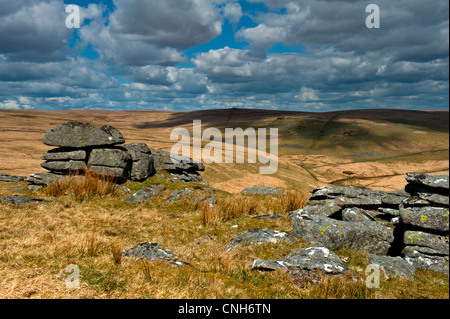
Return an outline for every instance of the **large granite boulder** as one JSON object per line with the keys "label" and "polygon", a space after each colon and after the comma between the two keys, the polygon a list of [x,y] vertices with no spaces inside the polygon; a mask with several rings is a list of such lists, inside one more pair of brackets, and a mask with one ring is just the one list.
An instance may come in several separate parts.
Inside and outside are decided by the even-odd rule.
{"label": "large granite boulder", "polygon": [[338,249],[344,247],[348,247],[361,252],[366,252],[387,255],[394,241],[394,229],[381,222],[364,220],[365,221],[355,221],[351,222],[324,217],[313,217],[305,215],[295,215],[294,222],[293,235],[303,239],[311,245],[326,247],[330,249]]}
{"label": "large granite boulder", "polygon": [[125,140],[122,134],[114,128],[108,125],[103,126],[102,128],[98,128],[86,123],[70,122],[54,128],[53,128],[46,132],[43,139],[43,143],[50,146],[75,148],[79,148],[110,145],[121,144],[125,143]]}
{"label": "large granite boulder", "polygon": [[130,177],[132,181],[144,181],[155,173],[154,165],[154,161],[151,150],[146,144],[140,143],[134,144],[127,144],[122,146],[127,150],[131,157],[132,162],[131,167]]}

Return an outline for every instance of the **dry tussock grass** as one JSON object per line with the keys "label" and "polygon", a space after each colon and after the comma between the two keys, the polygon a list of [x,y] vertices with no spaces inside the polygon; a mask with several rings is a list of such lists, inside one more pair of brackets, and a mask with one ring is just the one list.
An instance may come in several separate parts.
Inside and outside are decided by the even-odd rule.
{"label": "dry tussock grass", "polygon": [[[303,204],[302,197],[292,195],[267,197],[236,195],[219,196],[219,201],[215,208],[201,205],[187,209],[183,202],[166,205],[157,201],[141,205],[121,202],[122,197],[115,198],[107,196],[95,201],[77,202],[68,194],[49,204],[38,203],[20,207],[7,203],[0,203],[0,298],[119,298],[212,299],[216,298],[239,299],[306,298],[379,298],[385,296],[395,298],[400,295],[394,291],[404,291],[408,284],[398,280],[392,284],[382,282],[382,288],[371,294],[349,280],[323,282],[318,286],[299,287],[284,271],[267,272],[253,271],[249,268],[254,259],[275,259],[306,246],[300,239],[296,244],[284,243],[240,247],[230,252],[226,251],[228,243],[237,233],[250,228],[269,228],[289,232],[293,229],[289,218],[274,220],[256,220],[248,217],[270,213],[284,213]],[[159,243],[162,248],[172,250],[179,260],[192,266],[177,267],[161,262],[145,262],[121,256],[120,252],[146,241]],[[426,272],[420,276],[434,283],[428,292],[427,297],[448,297],[448,279]],[[64,283],[68,275],[65,271],[68,265],[78,265],[81,274],[80,289],[68,289]],[[204,213],[215,212],[207,223]],[[346,251],[351,260],[361,258]],[[177,219],[169,218],[169,213],[183,217]],[[424,283],[418,282],[417,290],[423,289]],[[364,265],[358,265],[354,269],[361,268],[364,273]],[[447,286],[447,293],[441,292]]]}
{"label": "dry tussock grass", "polygon": [[99,175],[98,173],[89,171],[89,169],[84,169],[84,175],[78,175],[74,173],[67,175],[65,178],[59,179],[49,184],[44,191],[47,196],[57,197],[64,196],[72,196],[76,201],[81,202],[94,199],[95,198],[100,198],[109,195],[116,196],[120,193],[117,185],[113,177]]}

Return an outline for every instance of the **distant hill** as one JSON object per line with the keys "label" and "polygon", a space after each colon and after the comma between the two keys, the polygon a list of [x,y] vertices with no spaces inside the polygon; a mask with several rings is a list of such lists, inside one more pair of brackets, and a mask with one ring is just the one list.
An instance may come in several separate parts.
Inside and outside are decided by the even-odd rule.
{"label": "distant hill", "polygon": [[[0,110],[0,174],[25,175],[44,171],[40,166],[42,156],[49,148],[42,143],[43,134],[52,127],[71,121],[87,122],[99,126],[109,124],[120,130],[128,143],[143,142],[154,148],[169,150],[175,142],[169,139],[172,128],[183,127],[192,132],[192,120],[201,120],[203,128],[215,127],[224,132],[224,128],[279,128],[279,169],[275,175],[259,175],[259,164],[209,164],[202,177],[214,186],[230,192],[237,192],[249,186],[260,185],[308,190],[329,184],[362,186],[375,189],[392,190],[404,187],[404,177],[407,172],[417,172],[440,174],[449,173],[449,111],[417,111],[384,109],[341,111],[323,113],[242,109],[222,109],[186,112],[150,111],[102,111],[80,110],[55,111],[13,110]],[[204,146],[209,141],[203,141]]]}

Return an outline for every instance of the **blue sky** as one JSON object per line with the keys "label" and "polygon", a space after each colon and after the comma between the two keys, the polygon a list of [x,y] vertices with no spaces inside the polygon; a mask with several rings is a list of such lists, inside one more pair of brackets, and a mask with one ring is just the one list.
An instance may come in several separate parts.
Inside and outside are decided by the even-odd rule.
{"label": "blue sky", "polygon": [[[447,110],[449,103],[448,71],[449,5],[446,1],[402,0],[393,1],[325,0],[106,0],[101,1],[51,0],[0,0],[0,109],[84,109],[139,110],[148,109],[181,111],[238,107],[321,112],[335,110],[374,108],[395,108],[425,110]],[[369,3],[377,3],[381,12],[381,28],[369,30],[364,23],[368,15],[365,9]],[[81,28],[67,29],[65,5],[76,4],[81,8]]]}

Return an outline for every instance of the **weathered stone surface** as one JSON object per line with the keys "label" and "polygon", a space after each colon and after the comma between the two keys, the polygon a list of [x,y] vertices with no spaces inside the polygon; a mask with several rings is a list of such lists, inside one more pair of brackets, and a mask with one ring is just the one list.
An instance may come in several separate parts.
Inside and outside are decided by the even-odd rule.
{"label": "weathered stone surface", "polygon": [[174,190],[167,200],[167,202],[173,202],[179,200],[184,196],[187,196],[195,192],[188,188],[186,188],[182,190]]}
{"label": "weathered stone surface", "polygon": [[295,211],[289,213],[289,217],[292,221],[295,216],[300,215],[312,217],[329,217],[340,213],[343,209],[334,201],[330,200],[325,202],[321,205],[310,205]]}
{"label": "weathered stone surface", "polygon": [[166,260],[170,260],[176,257],[172,251],[166,249],[162,249],[158,243],[144,242],[146,243],[141,243],[133,247],[122,252],[122,256],[143,259],[151,261]]}
{"label": "weathered stone surface", "polygon": [[102,166],[120,168],[129,168],[131,163],[131,156],[125,148],[96,148],[91,151],[88,162],[88,166]]}
{"label": "weathered stone surface", "polygon": [[79,148],[95,146],[99,146],[121,144],[125,142],[124,138],[120,132],[114,128],[108,125],[98,128],[86,123],[70,122],[51,129],[45,133],[43,140],[44,144],[51,146],[62,147]]}
{"label": "weathered stone surface", "polygon": [[71,172],[80,172],[87,168],[85,161],[79,161],[69,160],[67,161],[48,161],[41,163],[41,167],[42,167],[52,172],[66,173]]}
{"label": "weathered stone surface", "polygon": [[337,249],[343,247],[348,247],[361,252],[365,251],[376,254],[387,254],[391,247],[394,240],[393,228],[385,226],[383,223],[374,221],[358,221],[354,222],[342,221],[324,217],[312,217],[299,215],[294,218],[293,236],[302,238],[310,244],[314,246],[323,246],[332,249]]}
{"label": "weathered stone surface", "polygon": [[141,143],[135,144],[128,144],[123,146],[128,152],[131,156],[132,163],[130,175],[132,181],[144,181],[155,173],[154,166],[154,162],[153,157],[151,153],[151,149],[145,144]]}
{"label": "weathered stone surface", "polygon": [[194,171],[178,171],[174,173],[171,173],[172,178],[176,180],[179,180],[183,182],[190,183],[194,183],[201,182],[202,180],[202,176],[198,173]]}
{"label": "weathered stone surface", "polygon": [[154,166],[155,170],[165,170],[169,171],[174,170],[199,171],[203,171],[206,169],[202,163],[194,162],[191,158],[183,156],[176,154],[172,154],[169,152],[162,150],[155,149],[151,149],[152,154],[154,159]]}
{"label": "weathered stone surface", "polygon": [[410,195],[405,192],[400,191],[398,192],[375,191],[363,188],[353,187],[351,186],[347,187],[341,186],[343,187],[326,187],[314,190],[312,195],[308,201],[308,205],[321,204],[323,200],[333,200],[337,202],[340,207],[380,207],[384,205],[398,205]]}
{"label": "weathered stone surface", "polygon": [[284,232],[270,230],[268,229],[251,229],[240,233],[232,240],[230,242],[228,246],[227,251],[231,250],[238,246],[246,244],[247,245],[253,245],[260,244],[268,242],[273,243],[284,241],[288,241],[292,243],[296,242],[294,237],[289,234]]}
{"label": "weathered stone surface", "polygon": [[[448,190],[441,191],[440,193],[435,192],[438,190],[433,188],[424,186],[417,184],[408,184],[405,188],[410,194],[413,197],[415,197],[422,201],[422,203],[426,202],[427,205],[433,205],[449,207],[449,197]],[[410,207],[413,206],[412,203],[408,203]],[[419,206],[421,205],[416,205]]]}
{"label": "weathered stone surface", "polygon": [[418,173],[407,173],[407,175],[406,179],[408,182],[433,188],[441,188],[447,190],[449,190],[449,175],[430,175]]}
{"label": "weathered stone surface", "polygon": [[449,255],[449,240],[448,236],[441,236],[433,234],[417,231],[406,231],[404,234],[404,241],[403,241],[406,246],[412,246],[414,250],[425,254],[440,255]]}
{"label": "weathered stone surface", "polygon": [[25,180],[35,185],[41,185],[45,186],[59,179],[63,179],[67,177],[66,176],[58,174],[52,173],[40,173],[36,174],[32,174]]}
{"label": "weathered stone surface", "polygon": [[252,186],[241,191],[241,193],[249,194],[274,195],[282,195],[286,192],[284,190],[277,188],[270,187],[264,186]]}
{"label": "weathered stone surface", "polygon": [[449,230],[449,212],[448,208],[424,207],[411,207],[407,208],[401,207],[400,212],[400,222],[406,226],[419,227],[423,229],[428,229],[430,230],[448,232]]}
{"label": "weathered stone surface", "polygon": [[339,274],[344,273],[347,269],[340,257],[325,247],[312,247],[301,249],[290,254],[283,259],[275,260],[254,260],[251,269],[268,270],[285,269],[289,270],[293,268],[295,269],[310,270],[320,270],[330,274]]}
{"label": "weathered stone surface", "polygon": [[347,208],[343,210],[342,215],[342,219],[345,221],[350,221],[348,222],[357,221],[365,221],[372,220],[372,218],[370,218],[366,215],[364,210],[359,208],[354,207],[356,208]]}
{"label": "weathered stone surface", "polygon": [[415,267],[413,266],[401,257],[380,256],[378,255],[370,254],[366,256],[370,261],[373,264],[379,265],[380,269],[384,272],[386,279],[396,276],[403,277],[412,280],[414,279]]}
{"label": "weathered stone surface", "polygon": [[43,203],[51,203],[51,201],[46,200],[39,198],[26,196],[18,195],[11,195],[13,196],[9,196],[2,198],[0,198],[0,202],[10,202],[16,205],[25,205],[36,202]]}
{"label": "weathered stone surface", "polygon": [[416,268],[441,272],[448,275],[449,273],[449,256],[438,256],[423,254],[413,248],[414,247],[407,246],[402,253],[402,254],[407,262],[411,265]]}
{"label": "weathered stone surface", "polygon": [[48,151],[42,158],[43,160],[52,161],[66,161],[70,160],[79,161],[85,161],[87,156],[86,150],[80,149],[62,148],[59,148]]}
{"label": "weathered stone surface", "polygon": [[115,167],[97,166],[89,166],[89,171],[97,174],[106,178],[111,178],[115,179],[119,182],[123,182],[129,179],[129,170],[126,168]]}
{"label": "weathered stone surface", "polygon": [[5,174],[1,174],[0,177],[0,182],[20,182],[25,180],[26,178],[27,177],[15,176]]}
{"label": "weathered stone surface", "polygon": [[166,190],[166,187],[162,184],[154,184],[142,190],[138,191],[125,199],[124,200],[124,201],[134,203],[143,203],[147,201],[156,196],[165,190]]}

